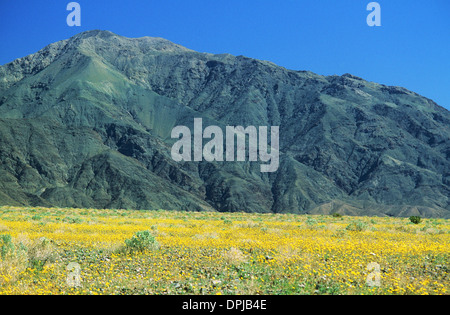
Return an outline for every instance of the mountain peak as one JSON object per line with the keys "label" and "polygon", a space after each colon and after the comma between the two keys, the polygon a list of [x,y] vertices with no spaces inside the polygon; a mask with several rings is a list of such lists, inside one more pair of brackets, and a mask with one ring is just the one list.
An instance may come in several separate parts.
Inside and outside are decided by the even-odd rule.
{"label": "mountain peak", "polygon": [[191,50],[160,37],[150,37],[148,36],[136,38],[130,38],[118,35],[110,31],[104,30],[90,30],[78,34],[69,39],[69,41],[79,43],[79,41],[90,41],[95,40],[95,47],[101,46],[100,42],[104,42],[105,45],[110,46],[122,46],[127,49],[133,49],[133,47],[137,47],[142,50],[168,52],[186,52]]}
{"label": "mountain peak", "polygon": [[79,33],[72,38],[88,38],[93,37],[108,38],[113,36],[117,36],[120,37],[120,36],[112,32],[105,30],[90,30]]}

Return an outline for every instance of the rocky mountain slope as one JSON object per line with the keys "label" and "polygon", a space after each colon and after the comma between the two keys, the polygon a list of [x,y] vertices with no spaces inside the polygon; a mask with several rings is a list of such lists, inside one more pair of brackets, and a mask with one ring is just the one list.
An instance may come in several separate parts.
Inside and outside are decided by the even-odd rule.
{"label": "rocky mountain slope", "polygon": [[[270,62],[226,54],[218,55],[196,52],[159,38],[126,38],[107,31],[89,31],[47,46],[38,52],[0,67],[0,204],[71,207],[239,211],[252,212],[330,213],[335,212],[353,215],[370,215],[450,217],[450,112],[428,99],[406,89],[369,82],[349,74],[341,76],[322,76],[310,72],[288,70]],[[171,157],[171,129],[178,125],[193,126],[194,118],[203,118],[204,125],[231,126],[280,126],[280,167],[276,173],[260,173],[259,162],[175,162]]]}

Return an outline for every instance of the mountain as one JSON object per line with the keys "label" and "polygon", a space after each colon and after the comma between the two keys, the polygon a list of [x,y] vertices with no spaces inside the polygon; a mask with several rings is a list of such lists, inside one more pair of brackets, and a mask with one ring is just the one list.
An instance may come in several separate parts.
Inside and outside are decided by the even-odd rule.
{"label": "mountain", "polygon": [[[450,218],[450,112],[431,100],[403,88],[369,82],[350,74],[323,76],[306,71],[287,70],[270,62],[226,54],[217,55],[192,51],[164,39],[147,37],[130,39],[105,31],[85,32],[46,47],[36,53],[0,66],[0,204],[65,207],[235,211],[271,213],[301,213],[324,214],[336,212],[349,215],[372,215],[441,217]],[[279,126],[280,162],[277,172],[261,173],[259,162],[175,162],[171,156],[171,149],[176,140],[171,138],[172,128],[181,125],[193,128],[194,118],[203,118],[203,126]]]}

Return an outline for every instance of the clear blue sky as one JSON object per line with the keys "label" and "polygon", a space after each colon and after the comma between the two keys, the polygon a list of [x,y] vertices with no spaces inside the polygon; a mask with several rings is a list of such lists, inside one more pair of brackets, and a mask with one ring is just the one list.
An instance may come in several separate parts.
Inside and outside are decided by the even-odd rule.
{"label": "clear blue sky", "polygon": [[0,65],[37,51],[50,43],[65,39],[83,31],[95,29],[108,30],[127,37],[153,36],[162,37],[197,51],[215,53],[228,53],[271,61],[287,68],[297,70],[308,70],[324,75],[351,73],[367,80],[389,85],[402,86],[434,100],[443,107],[450,109],[450,0],[383,0],[377,1],[381,6],[381,27],[369,27],[366,22],[367,15],[366,6],[371,0],[167,0],[78,0],[81,7],[81,27],[69,27],[66,23],[68,0],[0,0]]}

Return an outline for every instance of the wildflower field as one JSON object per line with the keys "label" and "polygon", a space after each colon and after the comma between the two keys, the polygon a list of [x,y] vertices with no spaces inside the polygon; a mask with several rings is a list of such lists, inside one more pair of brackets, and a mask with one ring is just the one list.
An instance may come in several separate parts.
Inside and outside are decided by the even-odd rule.
{"label": "wildflower field", "polygon": [[450,221],[442,219],[424,219],[416,225],[407,218],[381,218],[338,216],[316,216],[308,215],[149,211],[0,207],[0,294],[205,294],[210,295],[337,294],[450,294]]}

